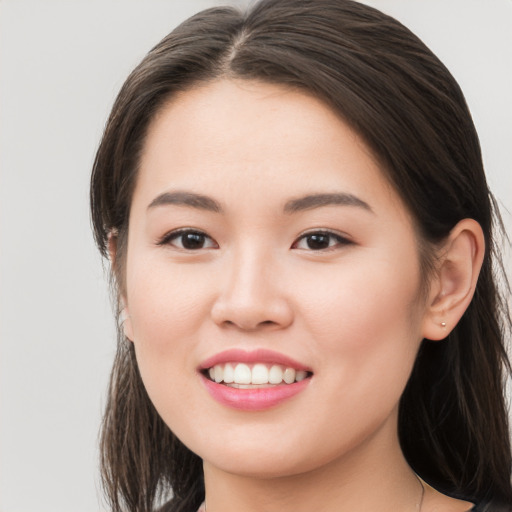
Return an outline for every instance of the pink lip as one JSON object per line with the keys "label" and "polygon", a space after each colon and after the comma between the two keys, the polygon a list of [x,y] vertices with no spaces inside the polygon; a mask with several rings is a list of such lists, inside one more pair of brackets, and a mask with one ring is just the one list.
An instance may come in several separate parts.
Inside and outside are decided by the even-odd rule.
{"label": "pink lip", "polygon": [[276,406],[304,390],[309,383],[311,379],[307,378],[301,381],[290,384],[283,384],[265,388],[243,389],[239,389],[216,383],[201,374],[201,378],[207,390],[214,399],[223,405],[232,408],[248,411],[259,411]]}
{"label": "pink lip", "polygon": [[291,358],[280,353],[264,349],[259,349],[251,351],[247,351],[239,349],[231,349],[219,353],[209,358],[201,363],[199,370],[207,369],[219,364],[224,364],[228,362],[255,363],[261,363],[278,364],[298,370],[302,370],[311,372],[310,368]]}
{"label": "pink lip", "polygon": [[199,367],[201,379],[207,390],[216,401],[228,407],[248,411],[259,411],[273,407],[291,398],[305,389],[312,378],[307,378],[301,381],[290,384],[284,383],[264,388],[239,389],[211,381],[201,372],[218,364],[224,364],[228,362],[279,364],[283,366],[311,372],[310,367],[280,353],[264,349],[249,351],[237,349],[230,349],[217,354],[203,361]]}

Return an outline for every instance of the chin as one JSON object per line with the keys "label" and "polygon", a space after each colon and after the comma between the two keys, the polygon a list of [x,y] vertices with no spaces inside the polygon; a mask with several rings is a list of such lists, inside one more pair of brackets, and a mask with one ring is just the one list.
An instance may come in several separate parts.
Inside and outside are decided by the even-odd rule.
{"label": "chin", "polygon": [[282,456],[271,454],[258,457],[252,459],[248,456],[242,457],[239,453],[237,459],[223,460],[214,459],[210,460],[204,459],[205,462],[224,472],[242,477],[260,479],[269,479],[293,476],[313,470],[315,468],[304,462],[302,464],[297,461],[285,461]]}
{"label": "chin", "polygon": [[250,443],[247,439],[237,443],[234,439],[214,440],[210,438],[208,443],[204,442],[194,450],[203,460],[207,464],[223,472],[248,478],[267,479],[289,477],[312,472],[332,463],[346,452],[350,450],[350,446],[339,445],[335,447],[324,445],[324,450],[316,444],[311,445],[303,434],[303,442],[298,441],[294,436],[290,436],[285,442],[275,442],[276,439],[282,440],[282,437],[270,439],[252,438]]}

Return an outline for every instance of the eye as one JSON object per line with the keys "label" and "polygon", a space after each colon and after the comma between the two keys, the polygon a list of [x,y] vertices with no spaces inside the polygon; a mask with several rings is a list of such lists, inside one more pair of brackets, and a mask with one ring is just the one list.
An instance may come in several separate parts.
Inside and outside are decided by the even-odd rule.
{"label": "eye", "polygon": [[313,232],[310,232],[303,235],[296,240],[292,246],[293,249],[302,249],[316,251],[327,250],[339,246],[352,244],[352,242],[339,234],[327,231],[317,231]]}
{"label": "eye", "polygon": [[158,243],[158,245],[170,245],[182,250],[196,250],[203,249],[218,248],[217,244],[213,239],[203,232],[191,229],[181,229],[167,234]]}

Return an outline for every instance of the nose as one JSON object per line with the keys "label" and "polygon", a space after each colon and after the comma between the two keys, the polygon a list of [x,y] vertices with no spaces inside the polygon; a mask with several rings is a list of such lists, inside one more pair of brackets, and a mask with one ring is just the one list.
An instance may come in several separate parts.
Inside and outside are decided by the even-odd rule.
{"label": "nose", "polygon": [[273,263],[271,257],[253,253],[240,254],[234,261],[226,262],[228,269],[221,280],[220,292],[213,304],[211,311],[211,317],[216,324],[222,327],[231,327],[246,331],[273,330],[286,328],[293,322],[294,312],[285,286],[282,277],[282,270],[279,264]]}

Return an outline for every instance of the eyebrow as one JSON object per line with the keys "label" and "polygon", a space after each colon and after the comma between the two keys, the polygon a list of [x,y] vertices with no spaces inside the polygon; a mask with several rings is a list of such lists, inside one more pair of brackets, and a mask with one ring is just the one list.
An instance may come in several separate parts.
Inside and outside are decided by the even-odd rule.
{"label": "eyebrow", "polygon": [[356,196],[348,193],[320,193],[308,195],[287,201],[284,208],[285,213],[295,213],[301,211],[327,206],[335,205],[350,206],[354,206],[362,208],[373,213],[373,211],[369,205],[369,204]]}
{"label": "eyebrow", "polygon": [[166,192],[159,195],[149,204],[148,209],[154,208],[159,206],[170,205],[188,206],[194,208],[218,213],[222,213],[222,209],[219,203],[213,199],[207,196],[195,193],[182,191],[177,191],[173,192]]}
{"label": "eyebrow", "polygon": [[[294,213],[326,206],[336,205],[347,206],[354,206],[362,208],[373,213],[373,211],[367,203],[356,196],[348,193],[316,193],[288,200],[283,208],[285,213]],[[191,192],[181,191],[176,191],[172,192],[166,192],[159,195],[149,204],[148,210],[160,206],[171,205],[186,206],[202,210],[218,213],[223,213],[223,210],[219,203],[211,197]]]}

